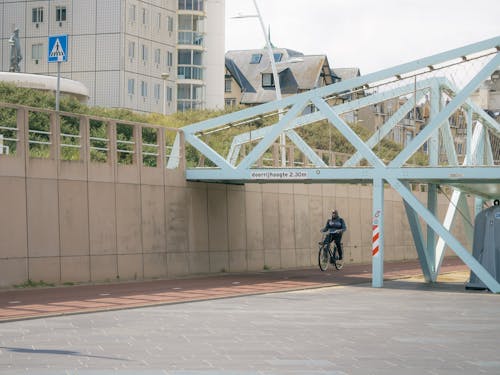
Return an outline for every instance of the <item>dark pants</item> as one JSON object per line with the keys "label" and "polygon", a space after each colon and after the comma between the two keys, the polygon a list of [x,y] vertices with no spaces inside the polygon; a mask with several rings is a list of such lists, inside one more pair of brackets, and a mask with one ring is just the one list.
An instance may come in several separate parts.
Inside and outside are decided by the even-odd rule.
{"label": "dark pants", "polygon": [[335,242],[335,244],[338,250],[339,259],[343,259],[343,252],[341,244],[342,233],[328,233],[325,238],[325,243],[330,244],[331,242]]}

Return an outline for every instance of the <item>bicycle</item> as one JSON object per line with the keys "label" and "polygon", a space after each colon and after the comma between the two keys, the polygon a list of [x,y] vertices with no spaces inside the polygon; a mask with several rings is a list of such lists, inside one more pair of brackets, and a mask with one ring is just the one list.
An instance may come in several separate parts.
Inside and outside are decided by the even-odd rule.
{"label": "bicycle", "polygon": [[[343,265],[343,261],[339,259],[339,255],[337,247],[334,241],[329,244],[325,243],[326,235],[325,233],[322,240],[319,244],[318,261],[319,267],[321,271],[326,271],[329,265],[329,264],[333,264],[336,269],[338,270],[342,269]],[[329,247],[331,243],[333,250]]]}

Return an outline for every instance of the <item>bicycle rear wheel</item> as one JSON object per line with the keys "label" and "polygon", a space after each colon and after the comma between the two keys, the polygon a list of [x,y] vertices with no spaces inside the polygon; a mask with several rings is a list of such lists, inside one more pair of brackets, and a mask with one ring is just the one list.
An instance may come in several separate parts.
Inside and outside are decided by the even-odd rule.
{"label": "bicycle rear wheel", "polygon": [[318,257],[318,261],[319,267],[321,271],[326,271],[329,265],[330,261],[330,256],[328,248],[328,245],[325,244],[321,244],[319,248]]}
{"label": "bicycle rear wheel", "polygon": [[338,250],[335,244],[333,246],[333,250],[334,258],[333,263],[336,269],[339,270],[343,268],[343,260],[340,260]]}

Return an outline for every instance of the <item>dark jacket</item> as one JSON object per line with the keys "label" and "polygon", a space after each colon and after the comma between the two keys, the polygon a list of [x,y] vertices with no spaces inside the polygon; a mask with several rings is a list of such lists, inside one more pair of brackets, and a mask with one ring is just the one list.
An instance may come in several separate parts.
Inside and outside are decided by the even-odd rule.
{"label": "dark jacket", "polygon": [[345,222],[341,217],[338,217],[334,219],[332,218],[328,219],[326,223],[324,229],[323,227],[322,232],[327,232],[332,233],[337,230],[342,230],[342,232],[346,231],[347,229]]}

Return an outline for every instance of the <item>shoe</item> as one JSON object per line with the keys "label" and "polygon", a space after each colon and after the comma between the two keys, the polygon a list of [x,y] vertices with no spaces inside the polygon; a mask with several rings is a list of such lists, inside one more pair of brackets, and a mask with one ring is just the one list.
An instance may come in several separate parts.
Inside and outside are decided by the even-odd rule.
{"label": "shoe", "polygon": [[317,245],[322,245],[324,243],[321,241],[317,243],[319,244]]}

